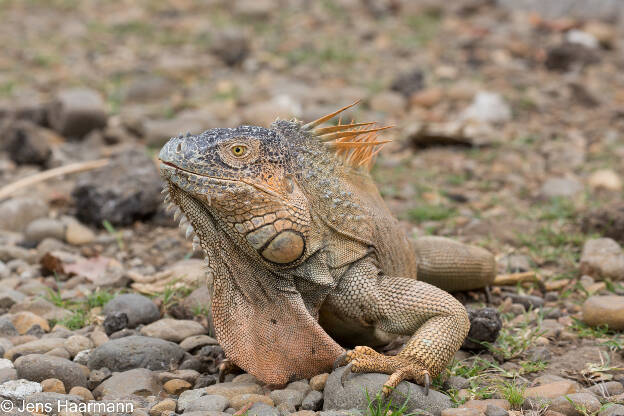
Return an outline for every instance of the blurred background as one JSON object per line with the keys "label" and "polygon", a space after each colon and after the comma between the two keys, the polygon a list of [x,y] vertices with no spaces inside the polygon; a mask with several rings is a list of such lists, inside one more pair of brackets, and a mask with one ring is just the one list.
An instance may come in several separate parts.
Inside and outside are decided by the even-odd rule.
{"label": "blurred background", "polygon": [[[618,281],[624,280],[624,193],[624,1],[463,0],[451,2],[396,0],[206,0],[101,1],[89,0],[0,0],[0,185],[73,163],[110,158],[108,167],[55,178],[9,192],[0,202],[0,276],[4,285],[19,293],[1,307],[9,310],[31,296],[43,296],[58,309],[46,317],[74,329],[97,321],[103,301],[75,303],[102,293],[105,300],[120,290],[134,290],[153,296],[161,310],[179,317],[197,317],[208,302],[207,294],[171,278],[201,271],[198,259],[162,207],[159,178],[153,157],[170,136],[244,124],[268,126],[277,117],[311,120],[360,99],[364,100],[344,117],[396,126],[381,135],[394,141],[383,149],[372,172],[387,203],[410,235],[439,234],[486,247],[496,253],[500,273],[536,271],[541,282],[494,291],[495,301],[510,321],[534,307],[548,305],[559,311],[547,317],[551,338],[544,345],[578,346],[582,339],[615,339],[614,327],[600,333],[577,319],[587,297],[597,294],[616,296],[622,330],[624,326],[623,288]],[[483,302],[483,294],[474,294],[469,302]],[[534,315],[526,327],[533,331],[537,322]]]}

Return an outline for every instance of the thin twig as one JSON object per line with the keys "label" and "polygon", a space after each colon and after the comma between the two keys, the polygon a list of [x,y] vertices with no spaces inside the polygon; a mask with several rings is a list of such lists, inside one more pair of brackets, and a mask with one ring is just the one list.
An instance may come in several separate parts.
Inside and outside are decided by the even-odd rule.
{"label": "thin twig", "polygon": [[497,286],[506,285],[514,285],[520,282],[535,281],[539,281],[539,278],[533,270],[528,272],[509,274],[505,274],[497,275],[494,280],[492,284]]}
{"label": "thin twig", "polygon": [[107,158],[83,162],[79,162],[40,172],[24,178],[0,188],[0,200],[14,195],[16,191],[33,185],[37,183],[45,181],[52,178],[72,173],[75,173],[100,168],[107,165],[109,162],[109,158]]}

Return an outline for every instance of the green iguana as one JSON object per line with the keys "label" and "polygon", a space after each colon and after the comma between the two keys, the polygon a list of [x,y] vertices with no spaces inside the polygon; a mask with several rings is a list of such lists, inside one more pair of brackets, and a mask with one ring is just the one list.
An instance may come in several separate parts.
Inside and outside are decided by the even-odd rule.
{"label": "green iguana", "polygon": [[[480,288],[489,284],[495,276],[495,260],[488,251],[434,236],[411,241],[385,205],[367,170],[384,141],[378,139],[372,122],[319,127],[349,106],[309,123],[278,120],[268,128],[252,126],[213,129],[200,134],[174,137],[160,150],[161,172],[166,182],[166,200],[175,206],[176,216],[205,253],[208,267],[213,279],[211,312],[216,336],[230,361],[268,384],[282,384],[330,370],[333,366],[348,363],[343,376],[353,372],[379,372],[391,375],[383,388],[386,393],[406,378],[425,385],[445,368],[468,334],[470,325],[465,307],[446,291]],[[403,349],[395,356],[386,356],[371,348],[386,345],[400,335],[412,335]]]}

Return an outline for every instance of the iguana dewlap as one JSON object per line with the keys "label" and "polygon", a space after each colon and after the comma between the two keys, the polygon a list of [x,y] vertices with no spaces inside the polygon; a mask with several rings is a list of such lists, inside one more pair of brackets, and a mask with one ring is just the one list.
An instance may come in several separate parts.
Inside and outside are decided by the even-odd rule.
{"label": "iguana dewlap", "polygon": [[[412,242],[387,208],[367,170],[383,142],[376,139],[376,129],[365,123],[317,127],[343,109],[306,125],[296,121],[277,121],[269,128],[246,126],[210,130],[196,136],[174,137],[160,150],[161,171],[167,185],[168,200],[177,207],[177,216],[204,251],[213,281],[212,315],[216,336],[227,356],[240,367],[266,383],[281,384],[330,370],[337,358],[348,363],[351,371],[382,372],[392,375],[386,385],[392,388],[405,378],[426,384],[448,364],[468,333],[470,325],[465,308],[445,290],[465,290],[487,286],[495,276],[494,257],[485,250],[432,236]],[[385,356],[370,348],[385,345],[399,335],[411,335],[411,339],[397,356]],[[359,346],[345,353],[343,346]]]}

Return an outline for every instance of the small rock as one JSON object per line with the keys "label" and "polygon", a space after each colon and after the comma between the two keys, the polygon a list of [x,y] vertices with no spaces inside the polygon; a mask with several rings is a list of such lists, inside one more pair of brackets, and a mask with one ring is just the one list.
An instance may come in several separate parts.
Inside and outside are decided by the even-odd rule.
{"label": "small rock", "polygon": [[104,128],[107,121],[107,114],[105,110],[105,105],[100,94],[96,91],[83,88],[73,88],[58,92],[49,111],[49,122],[52,127],[63,136],[70,137],[82,138],[93,130]]}
{"label": "small rock", "polygon": [[549,406],[549,410],[555,411],[563,414],[567,416],[582,416],[587,413],[582,413],[579,409],[583,408],[590,414],[596,413],[600,409],[601,405],[598,399],[593,394],[587,393],[575,393],[555,398]]}
{"label": "small rock", "polygon": [[190,336],[198,335],[207,333],[205,327],[196,321],[186,320],[180,320],[165,318],[147,325],[141,329],[141,334],[151,337],[164,339],[170,341],[179,342]]}
{"label": "small rock", "polygon": [[247,415],[250,416],[284,416],[275,408],[267,405],[263,403],[257,403],[248,410]]}
{"label": "small rock", "polygon": [[512,115],[511,110],[509,106],[500,94],[492,92],[481,91],[477,93],[469,107],[464,110],[460,117],[465,120],[474,120],[487,123],[502,123],[510,120]]}
{"label": "small rock", "polygon": [[192,387],[192,384],[187,381],[179,379],[173,379],[166,382],[163,387],[168,394],[178,395]]}
{"label": "small rock", "polygon": [[[371,373],[363,373],[353,374],[345,381],[344,388],[340,380],[344,366],[333,371],[328,378],[325,388],[323,410],[348,409],[356,408],[366,412],[368,405],[364,392],[367,391],[373,395],[380,391],[389,376],[385,374]],[[451,400],[445,395],[436,391],[431,391],[425,396],[423,387],[404,381],[389,395],[393,403],[404,403],[407,399],[405,412],[409,413],[418,410],[424,410],[434,415],[439,416],[443,409],[451,408]]]}
{"label": "small rock", "polygon": [[577,180],[573,178],[556,177],[545,180],[540,190],[540,197],[547,199],[561,197],[571,197],[579,193],[583,190],[582,184]]}
{"label": "small rock", "polygon": [[328,373],[323,373],[312,377],[310,380],[309,384],[311,389],[318,391],[323,391],[325,387],[326,382],[329,375]]}
{"label": "small rock", "polygon": [[64,342],[64,338],[43,338],[28,342],[12,347],[5,352],[4,357],[8,359],[13,360],[23,355],[34,354],[44,354],[56,348],[63,348]]}
{"label": "small rock", "polygon": [[312,390],[305,396],[302,402],[301,407],[302,410],[306,410],[317,411],[321,410],[323,403],[323,395],[320,391]]}
{"label": "small rock", "polygon": [[[24,300],[26,296],[20,292],[15,290],[5,289],[0,292],[0,309],[9,309],[14,305]],[[13,326],[13,324],[8,320],[5,321]],[[2,331],[2,326],[0,326],[0,334]],[[6,328],[11,331],[10,327]]]}
{"label": "small rock", "polygon": [[52,392],[61,394],[65,394],[66,392],[65,386],[61,380],[54,378],[49,378],[51,379],[46,379],[41,382],[43,392]]}
{"label": "small rock", "polygon": [[613,280],[624,280],[624,252],[617,242],[609,238],[588,239],[583,248],[580,263],[580,267],[581,273],[586,274],[596,279],[603,278],[601,279],[609,278]]}
{"label": "small rock", "polygon": [[236,376],[230,381],[233,383],[246,383],[257,384],[261,384],[257,379],[256,377],[248,373],[244,373]]}
{"label": "small rock", "polygon": [[511,298],[514,303],[518,303],[523,305],[527,310],[531,308],[538,308],[544,305],[544,301],[541,297],[529,295],[521,295],[513,293],[506,294],[506,296]]}
{"label": "small rock", "polygon": [[26,120],[19,120],[9,124],[4,133],[4,139],[3,147],[8,153],[11,160],[18,164],[29,164],[45,166],[49,159],[52,153],[51,145],[55,142],[60,142],[61,138],[56,135],[52,132]]}
{"label": "small rock", "polygon": [[528,355],[530,361],[537,362],[535,361],[549,362],[552,357],[552,355],[549,349],[545,347],[536,347],[527,351]]}
{"label": "small rock", "polygon": [[509,273],[515,273],[526,272],[531,270],[531,265],[529,257],[524,255],[518,254],[511,254],[502,259],[501,263],[505,265],[506,269]]}
{"label": "small rock", "polygon": [[65,340],[64,347],[69,353],[72,358],[76,356],[80,352],[93,348],[93,344],[91,340],[85,336],[79,335],[73,335]]}
{"label": "small rock", "polygon": [[171,412],[175,412],[177,403],[174,399],[167,398],[157,403],[150,409],[149,414],[151,416],[163,416]]}
{"label": "small rock", "polygon": [[241,63],[247,56],[250,50],[250,42],[244,31],[237,29],[227,29],[216,34],[212,41],[211,52],[216,55],[228,66],[233,66]]}
{"label": "small rock", "polygon": [[594,190],[598,190],[602,189],[610,191],[620,191],[622,188],[622,181],[618,175],[614,171],[609,169],[599,170],[591,174],[588,180],[589,187]]}
{"label": "small rock", "polygon": [[64,237],[66,242],[72,245],[81,245],[88,244],[94,241],[96,237],[95,233],[90,229],[77,221],[69,221],[66,228]]}
{"label": "small rock", "polygon": [[311,389],[307,380],[303,380],[295,381],[288,384],[284,389],[295,390],[302,392],[305,396]]}
{"label": "small rock", "polygon": [[75,386],[87,387],[87,376],[83,370],[82,366],[63,358],[53,356],[37,354],[29,354],[19,358],[14,362],[18,377],[34,381],[41,381],[51,378],[57,378],[63,382],[66,387],[70,389]]}
{"label": "small rock", "polygon": [[225,410],[229,405],[229,400],[225,397],[218,395],[204,395],[194,400],[187,404],[184,408],[185,413],[189,412],[198,411],[214,411],[221,412]]}
{"label": "small rock", "polygon": [[234,396],[230,400],[230,406],[236,410],[240,410],[246,406],[250,406],[256,403],[264,403],[270,406],[274,406],[274,402],[270,397],[260,394],[243,394]]}
{"label": "small rock", "polygon": [[620,382],[614,381],[609,381],[590,386],[587,390],[596,395],[600,397],[607,398],[614,396],[619,395],[624,393],[624,386]]}
{"label": "small rock", "polygon": [[229,399],[235,396],[243,394],[263,394],[262,388],[258,384],[246,383],[238,383],[226,382],[208,386],[205,390],[207,394],[216,395],[220,395],[225,397]]}
{"label": "small rock", "polygon": [[72,312],[56,306],[42,298],[27,299],[12,306],[9,313],[16,314],[23,311],[30,312],[46,320],[55,320],[59,321],[69,317]]}
{"label": "small rock", "polygon": [[608,295],[606,296],[592,296],[587,299],[583,305],[582,309],[583,315],[583,321],[590,326],[595,326],[607,324],[611,330],[624,330],[624,296]]}
{"label": "small rock", "polygon": [[485,348],[480,342],[494,342],[497,338],[501,328],[502,328],[502,321],[496,309],[492,308],[484,308],[476,310],[467,310],[471,325],[468,335],[462,346],[462,349],[475,350],[481,350]]}
{"label": "small rock", "polygon": [[441,411],[441,416],[483,416],[483,413],[477,409],[471,408],[467,408],[448,408]]}
{"label": "small rock", "polygon": [[94,395],[97,399],[107,396],[113,398],[118,398],[130,395],[135,395],[144,397],[156,395],[161,391],[161,386],[157,378],[153,372],[145,368],[134,369],[114,374],[109,378],[105,380],[93,391]]}
{"label": "small rock", "polygon": [[470,381],[467,379],[463,377],[459,376],[451,376],[446,380],[445,385],[449,388],[451,388],[457,390],[466,389],[470,387]]}
{"label": "small rock", "polygon": [[486,416],[508,416],[509,412],[505,409],[494,404],[488,404],[486,408],[485,415]]}
{"label": "small rock", "polygon": [[38,218],[28,224],[24,231],[25,240],[32,243],[38,243],[47,238],[54,238],[61,241],[64,238],[65,226],[61,221],[48,218]]}
{"label": "small rock", "polygon": [[460,406],[461,407],[469,408],[473,408],[485,413],[488,407],[493,405],[504,410],[509,410],[511,407],[510,403],[505,399],[487,399],[479,400],[473,399],[475,400],[469,400]]}
{"label": "small rock", "polygon": [[614,42],[616,37],[616,32],[614,29],[613,25],[596,20],[589,22],[585,24],[583,28],[584,32],[590,34],[596,38],[603,47],[609,48],[613,47]]}
{"label": "small rock", "polygon": [[184,357],[185,351],[176,344],[161,339],[141,336],[129,336],[122,338],[109,341],[96,348],[91,352],[88,364],[89,369],[96,369],[105,367],[113,371],[122,371],[141,367],[156,371],[163,370],[169,370],[170,366],[178,364]]}
{"label": "small rock", "polygon": [[215,375],[207,374],[201,374],[197,379],[195,383],[194,388],[197,389],[210,386],[216,384],[218,380],[216,376]]}
{"label": "small rock", "polygon": [[597,416],[620,416],[624,415],[624,405],[620,404],[614,404],[612,405],[607,407],[600,411]]}
{"label": "small rock", "polygon": [[109,301],[103,308],[103,313],[107,315],[113,312],[125,312],[128,318],[128,327],[133,328],[140,324],[149,324],[159,319],[160,317],[160,311],[154,302],[147,297],[137,294],[121,294]]}
{"label": "small rock", "polygon": [[90,390],[94,390],[100,383],[110,377],[112,374],[110,370],[106,368],[95,370],[91,370],[89,374],[88,387]]}
{"label": "small rock", "polygon": [[270,394],[270,398],[272,399],[276,406],[280,405],[282,403],[287,403],[296,408],[301,405],[304,397],[304,394],[300,391],[294,390],[284,389],[282,390],[273,390]]}
{"label": "small rock", "polygon": [[21,232],[30,223],[35,219],[47,216],[48,211],[48,207],[41,199],[34,197],[16,197],[0,202],[0,229],[11,231],[16,231]]}
{"label": "small rock", "polygon": [[107,336],[109,336],[128,327],[129,322],[128,315],[124,312],[118,311],[114,311],[107,314],[102,324]]}
{"label": "small rock", "polygon": [[599,48],[599,43],[597,39],[591,34],[581,30],[576,29],[572,29],[566,33],[565,40],[570,43],[581,45],[587,48],[591,49],[595,49]]}
{"label": "small rock", "polygon": [[27,397],[31,395],[42,391],[42,387],[40,383],[21,379],[18,380],[13,380],[5,382],[0,385],[0,396],[8,398],[12,400],[22,400]]}
{"label": "small rock", "polygon": [[197,335],[195,336],[187,337],[178,345],[186,351],[192,351],[198,348],[202,347],[206,345],[218,345],[218,341],[215,339],[207,335]]}
{"label": "small rock", "polygon": [[525,389],[524,394],[524,398],[531,398],[552,399],[569,394],[576,393],[576,384],[570,381],[556,381],[554,382],[545,384],[538,386]]}
{"label": "small rock", "polygon": [[158,378],[161,383],[166,383],[171,380],[180,379],[186,381],[190,383],[195,383],[200,375],[200,373],[194,370],[190,369],[185,369],[183,370],[175,370],[171,372],[164,372],[158,373]]}
{"label": "small rock", "polygon": [[582,66],[594,64],[600,61],[600,57],[595,50],[579,44],[574,44],[569,42],[565,42],[548,51],[545,63],[546,68],[553,71],[569,71],[573,66],[578,65]]}
{"label": "small rock", "polygon": [[611,238],[624,244],[624,204],[612,204],[614,205],[603,208],[599,208],[591,211],[584,215],[582,219],[582,228],[584,232],[599,232],[602,236]]}
{"label": "small rock", "polygon": [[74,386],[69,392],[70,395],[73,395],[81,397],[84,401],[89,401],[94,400],[93,394],[87,388],[80,386]]}
{"label": "small rock", "polygon": [[161,183],[158,171],[150,157],[146,155],[144,151],[132,149],[114,155],[106,168],[83,173],[72,193],[75,203],[77,217],[85,223],[101,227],[105,219],[114,225],[129,225],[138,220],[142,220],[150,217],[157,211],[161,203],[160,196]]}
{"label": "small rock", "polygon": [[414,70],[404,73],[395,78],[392,82],[390,87],[393,91],[397,91],[407,98],[411,96],[415,93],[423,89],[424,85],[424,75],[422,70],[418,69],[414,69]]}

